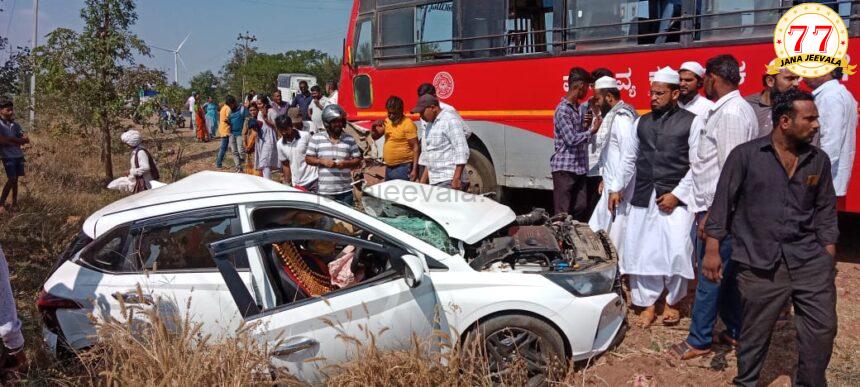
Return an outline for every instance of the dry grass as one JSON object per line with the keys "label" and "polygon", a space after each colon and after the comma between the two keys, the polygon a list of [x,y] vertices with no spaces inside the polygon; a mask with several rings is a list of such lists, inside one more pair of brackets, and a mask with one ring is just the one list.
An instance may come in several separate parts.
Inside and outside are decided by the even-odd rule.
{"label": "dry grass", "polygon": [[[150,308],[121,304],[122,320],[110,319],[97,325],[99,341],[92,349],[79,355],[90,383],[111,386],[145,386],[149,385],[172,386],[222,385],[227,386],[272,385],[296,385],[301,384],[285,373],[271,367],[266,344],[254,341],[249,333],[252,326],[242,326],[234,336],[217,340],[201,333],[201,324],[192,322],[188,317],[162,313],[160,308]],[[165,300],[156,300],[156,304],[161,304]],[[142,297],[142,291],[138,288],[138,294]]]}

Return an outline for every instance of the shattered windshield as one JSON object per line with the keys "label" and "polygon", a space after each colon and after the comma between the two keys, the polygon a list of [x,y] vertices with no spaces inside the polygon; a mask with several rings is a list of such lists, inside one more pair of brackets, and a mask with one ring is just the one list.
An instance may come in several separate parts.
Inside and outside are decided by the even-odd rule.
{"label": "shattered windshield", "polygon": [[456,254],[458,250],[453,241],[439,224],[430,218],[416,211],[390,201],[365,195],[362,199],[363,211],[369,215],[373,216],[385,223],[390,225],[427,243],[449,254]]}

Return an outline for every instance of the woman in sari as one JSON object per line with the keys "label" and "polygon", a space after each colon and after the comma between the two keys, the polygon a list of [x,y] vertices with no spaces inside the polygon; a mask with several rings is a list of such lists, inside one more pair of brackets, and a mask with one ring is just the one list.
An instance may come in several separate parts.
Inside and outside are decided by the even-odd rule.
{"label": "woman in sari", "polygon": [[193,119],[195,119],[196,127],[196,137],[198,141],[203,142],[208,142],[209,138],[209,128],[205,124],[205,113],[203,109],[202,105],[197,104],[194,113],[195,113]]}

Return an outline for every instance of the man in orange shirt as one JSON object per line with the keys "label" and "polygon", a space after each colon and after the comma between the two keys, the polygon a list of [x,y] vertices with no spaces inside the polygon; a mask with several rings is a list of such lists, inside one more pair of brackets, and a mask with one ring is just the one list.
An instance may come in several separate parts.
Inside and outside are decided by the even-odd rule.
{"label": "man in orange shirt", "polygon": [[417,136],[417,128],[413,122],[404,115],[404,109],[403,100],[396,96],[391,96],[386,103],[386,107],[388,118],[384,120],[377,120],[372,126],[372,136],[375,141],[384,135],[386,137],[383,149],[383,161],[386,166],[385,180],[403,180],[416,181],[418,177],[418,163],[420,148]]}

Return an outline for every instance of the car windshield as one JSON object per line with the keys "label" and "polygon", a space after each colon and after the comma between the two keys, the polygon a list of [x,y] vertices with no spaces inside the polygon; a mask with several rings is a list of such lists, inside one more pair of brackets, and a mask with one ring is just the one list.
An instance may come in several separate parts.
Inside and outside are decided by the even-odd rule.
{"label": "car windshield", "polygon": [[442,226],[430,218],[419,212],[398,204],[394,202],[365,195],[362,197],[363,211],[368,214],[437,248],[449,254],[454,254],[458,252],[455,242],[448,235]]}

